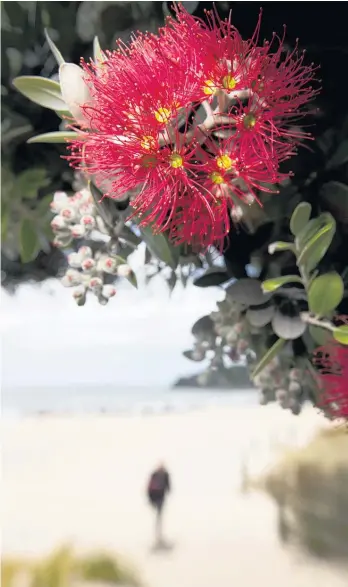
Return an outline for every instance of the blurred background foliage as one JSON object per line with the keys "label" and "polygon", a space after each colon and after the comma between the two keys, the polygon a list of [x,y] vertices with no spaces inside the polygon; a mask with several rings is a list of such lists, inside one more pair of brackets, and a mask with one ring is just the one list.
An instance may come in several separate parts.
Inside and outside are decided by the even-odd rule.
{"label": "blurred background foliage", "polygon": [[277,463],[261,476],[256,478],[249,475],[245,468],[244,490],[257,490],[265,492],[274,501],[278,508],[278,529],[280,538],[284,543],[297,544],[319,559],[339,559],[343,562],[347,562],[348,550],[348,520],[346,514],[348,503],[348,437],[346,427],[341,426],[322,430],[307,446],[293,450],[284,450]]}

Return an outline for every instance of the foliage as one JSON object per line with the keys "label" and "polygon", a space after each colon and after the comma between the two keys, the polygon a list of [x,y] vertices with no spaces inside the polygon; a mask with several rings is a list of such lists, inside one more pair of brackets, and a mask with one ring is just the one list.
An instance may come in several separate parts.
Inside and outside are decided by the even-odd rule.
{"label": "foliage", "polygon": [[323,558],[339,557],[345,560],[348,553],[348,544],[346,539],[348,531],[348,521],[345,514],[348,506],[347,478],[348,474],[348,438],[346,425],[323,430],[304,448],[286,451],[278,463],[259,479],[248,479],[246,484],[250,488],[261,489],[271,496],[278,506],[280,524],[283,539],[290,540],[298,542],[314,555]]}
{"label": "foliage", "polygon": [[63,546],[45,558],[38,561],[26,560],[3,559],[1,569],[1,582],[4,587],[17,587],[19,581],[27,587],[71,587],[75,584],[79,585],[93,583],[112,585],[119,585],[131,587],[137,587],[139,582],[134,573],[122,564],[112,555],[105,553],[92,553],[87,556],[77,556],[70,547]]}

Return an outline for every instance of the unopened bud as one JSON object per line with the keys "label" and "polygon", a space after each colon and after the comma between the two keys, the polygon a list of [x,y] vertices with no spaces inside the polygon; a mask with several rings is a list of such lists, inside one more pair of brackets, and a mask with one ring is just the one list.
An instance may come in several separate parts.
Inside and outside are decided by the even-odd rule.
{"label": "unopened bud", "polygon": [[93,277],[89,282],[89,288],[93,291],[95,292],[100,290],[102,288],[103,284],[103,282],[101,278],[97,277]]}
{"label": "unopened bud", "polygon": [[95,263],[94,259],[90,258],[86,258],[88,259],[83,260],[81,266],[83,271],[89,271],[95,267]]}
{"label": "unopened bud", "polygon": [[79,206],[79,211],[81,215],[89,215],[87,216],[93,215],[94,209],[94,208],[93,204],[89,203],[84,203]]}
{"label": "unopened bud", "polygon": [[81,225],[85,226],[86,229],[89,230],[93,229],[95,226],[95,220],[93,216],[91,215],[83,215],[80,221]]}
{"label": "unopened bud", "polygon": [[81,273],[78,271],[74,269],[68,269],[65,274],[61,280],[62,285],[65,287],[69,287],[73,286],[78,285],[81,283]]}
{"label": "unopened bud", "polygon": [[58,191],[54,193],[53,200],[50,205],[51,210],[54,212],[59,213],[62,209],[66,207],[67,204],[69,199],[67,194],[62,191]]}
{"label": "unopened bud", "polygon": [[301,377],[301,373],[299,369],[298,369],[295,368],[290,370],[289,375],[290,380],[295,381],[299,381]]}
{"label": "unopened bud", "polygon": [[74,238],[80,238],[84,236],[86,232],[86,227],[80,224],[76,224],[71,227],[71,233]]}
{"label": "unopened bud", "polygon": [[111,285],[104,285],[102,289],[102,294],[106,299],[110,299],[111,297],[115,296],[116,292],[116,289]]}
{"label": "unopened bud", "polygon": [[128,277],[131,275],[132,271],[129,265],[125,264],[122,264],[117,267],[117,274],[118,276],[127,278]]}
{"label": "unopened bud", "polygon": [[83,260],[89,258],[93,256],[93,253],[91,247],[87,246],[83,246],[78,249],[78,253]]}
{"label": "unopened bud", "polygon": [[65,218],[60,215],[56,215],[51,222],[51,227],[54,232],[58,232],[66,228],[67,227],[67,223],[65,219]]}
{"label": "unopened bud", "polygon": [[83,285],[79,285],[78,287],[73,290],[72,294],[75,299],[79,299],[83,297],[85,294],[85,288]]}
{"label": "unopened bud", "polygon": [[73,268],[80,268],[82,260],[80,255],[79,254],[79,253],[74,252],[70,254],[69,253],[67,260],[68,260],[68,264]]}
{"label": "unopened bud", "polygon": [[110,257],[102,257],[99,263],[98,264],[98,268],[99,270],[99,266],[101,270],[106,272],[112,274],[116,273],[116,261],[114,258]]}
{"label": "unopened bud", "polygon": [[62,217],[67,221],[65,222],[72,222],[74,221],[76,217],[76,213],[74,209],[71,207],[64,207],[61,211],[60,213]]}

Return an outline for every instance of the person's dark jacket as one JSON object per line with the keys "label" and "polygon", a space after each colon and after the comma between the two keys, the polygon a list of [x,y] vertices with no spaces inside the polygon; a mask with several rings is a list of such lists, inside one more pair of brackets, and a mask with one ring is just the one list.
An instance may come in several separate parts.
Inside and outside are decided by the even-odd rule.
{"label": "person's dark jacket", "polygon": [[147,491],[150,502],[155,505],[159,505],[162,504],[167,493],[170,491],[171,487],[170,476],[166,469],[160,468],[154,471],[151,475],[148,483],[148,487]]}

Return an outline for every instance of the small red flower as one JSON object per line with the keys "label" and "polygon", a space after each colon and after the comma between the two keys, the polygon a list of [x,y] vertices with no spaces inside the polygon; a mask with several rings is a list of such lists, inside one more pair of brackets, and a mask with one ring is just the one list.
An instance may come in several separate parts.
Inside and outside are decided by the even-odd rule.
{"label": "small red flower", "polygon": [[348,420],[348,389],[347,385],[348,379],[348,347],[333,342],[325,346],[320,347],[314,352],[312,360],[313,364],[318,371],[318,385],[319,395],[318,406],[330,417],[334,419],[341,418]]}

